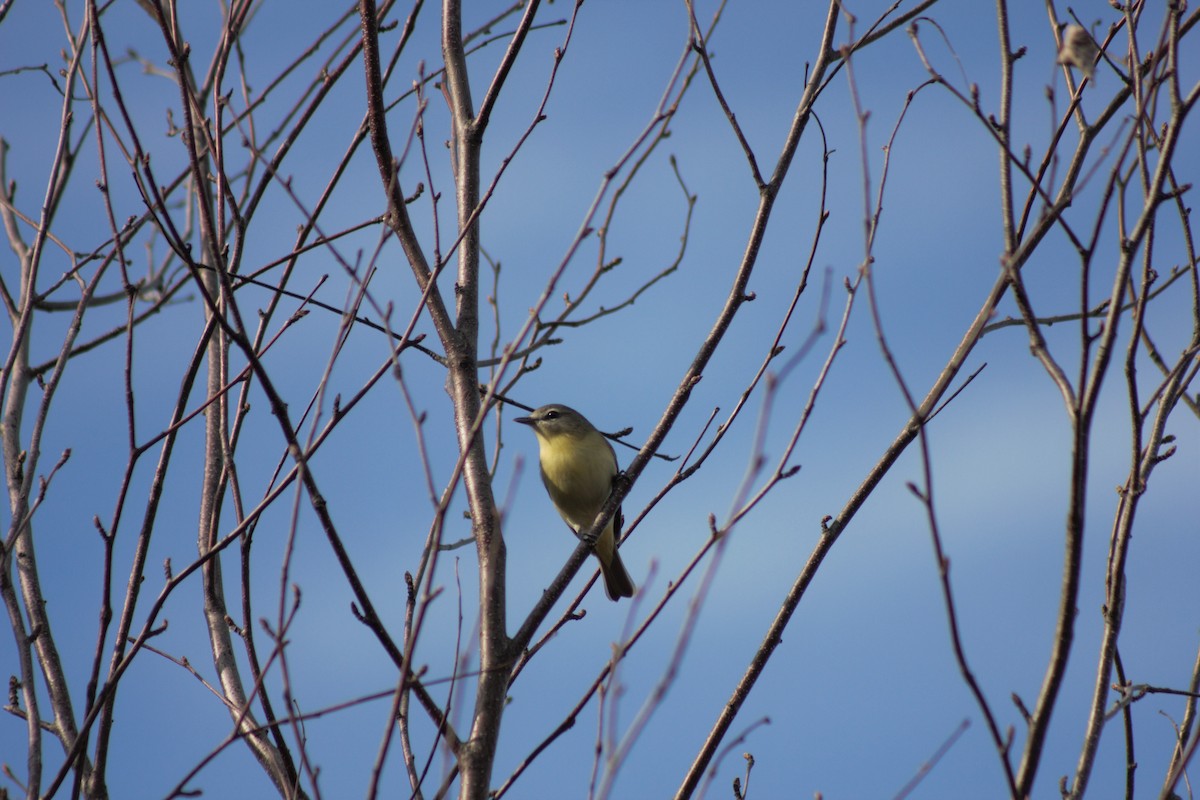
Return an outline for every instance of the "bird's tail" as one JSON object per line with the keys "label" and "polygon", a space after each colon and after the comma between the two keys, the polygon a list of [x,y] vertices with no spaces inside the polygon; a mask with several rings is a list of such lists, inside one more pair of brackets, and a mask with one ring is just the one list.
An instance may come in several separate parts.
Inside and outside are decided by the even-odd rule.
{"label": "bird's tail", "polygon": [[618,552],[614,549],[612,557],[607,564],[600,558],[602,576],[604,580],[606,593],[609,599],[615,602],[624,597],[632,597],[635,591],[635,586],[624,565]]}

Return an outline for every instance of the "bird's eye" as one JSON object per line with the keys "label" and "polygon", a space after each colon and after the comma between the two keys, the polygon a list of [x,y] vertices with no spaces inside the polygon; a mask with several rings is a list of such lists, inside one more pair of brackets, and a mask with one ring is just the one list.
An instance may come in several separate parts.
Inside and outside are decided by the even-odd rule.
{"label": "bird's eye", "polygon": [[551,419],[555,419],[560,416],[558,410],[548,410],[544,416],[544,418],[548,420]]}

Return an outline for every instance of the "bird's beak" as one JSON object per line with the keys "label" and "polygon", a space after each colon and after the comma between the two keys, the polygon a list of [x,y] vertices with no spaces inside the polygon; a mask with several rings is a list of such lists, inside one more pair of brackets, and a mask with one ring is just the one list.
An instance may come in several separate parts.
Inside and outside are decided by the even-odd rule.
{"label": "bird's beak", "polygon": [[517,423],[533,426],[537,422],[531,417],[516,417],[513,421]]}

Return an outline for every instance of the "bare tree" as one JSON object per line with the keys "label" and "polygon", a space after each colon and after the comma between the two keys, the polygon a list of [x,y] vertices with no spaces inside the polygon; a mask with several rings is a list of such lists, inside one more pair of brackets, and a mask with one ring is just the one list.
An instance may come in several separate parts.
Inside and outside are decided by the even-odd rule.
{"label": "bare tree", "polygon": [[[907,6],[738,11],[723,4],[604,8],[521,2],[496,10],[361,0],[350,8],[233,1],[203,9],[161,0],[104,3],[0,6],[0,36],[34,22],[41,33],[0,63],[0,85],[23,93],[0,124],[0,210],[9,249],[0,290],[12,330],[0,384],[7,515],[0,557],[0,590],[13,636],[0,655],[11,676],[0,750],[11,794],[100,798],[128,793],[138,749],[162,738],[181,754],[153,787],[170,798],[202,792],[222,764],[248,753],[279,796],[519,797],[585,715],[596,724],[590,763],[571,763],[561,796],[634,796],[615,786],[664,725],[687,758],[662,757],[658,770],[679,798],[705,795],[718,774],[744,799],[777,734],[745,710],[829,555],[857,536],[865,503],[890,481],[904,484],[935,565],[946,647],[915,647],[909,657],[953,667],[983,729],[994,774],[970,785],[980,795],[1110,795],[1101,753],[1122,752],[1126,796],[1134,797],[1138,762],[1164,765],[1150,780],[1163,798],[1180,792],[1199,740],[1200,652],[1173,668],[1190,677],[1168,687],[1125,667],[1119,646],[1130,601],[1154,590],[1154,572],[1131,569],[1150,504],[1195,538],[1200,292],[1189,199],[1197,171],[1195,9],[1115,3],[1101,22],[996,5],[997,56],[978,47],[979,24],[927,0]],[[974,431],[994,424],[970,399],[989,379],[985,356],[1030,353],[1058,399],[1035,412],[1066,421],[1054,522],[1061,581],[1038,611],[1053,640],[1022,645],[1043,678],[1035,697],[972,651],[973,634],[1006,616],[1015,587],[962,608],[942,465],[954,455],[937,431],[947,414]],[[571,397],[542,395],[567,381],[602,428],[628,403],[656,421],[610,435],[630,448],[604,509],[573,550],[546,548],[557,575],[510,563],[505,542],[527,541],[517,495],[550,519],[509,412]],[[988,283],[980,295],[918,289],[956,329],[945,359],[890,319],[904,296],[888,273],[915,246],[922,262],[946,262],[950,237],[896,234],[892,219],[913,190],[894,175],[910,159],[948,163],[970,182],[967,149],[994,157],[989,198],[1000,243],[969,269]],[[696,633],[732,595],[721,570],[741,558],[758,574],[786,562],[791,588],[738,623],[762,636],[753,653],[707,649]],[[604,613],[588,560],[592,542],[623,504],[631,544],[659,557],[637,561],[639,595]],[[796,510],[797,486],[836,460],[814,440],[814,415],[826,414],[863,458],[845,495]],[[864,357],[880,369],[871,392],[901,397],[898,431],[858,436],[865,401],[836,377]],[[671,717],[685,671],[733,658],[742,678],[704,683],[727,699],[702,708],[711,728]],[[803,18],[786,53],[761,48],[771,70],[721,57],[721,41],[764,35],[779,15]],[[619,83],[624,45],[645,28],[670,69]],[[553,139],[557,112],[570,100],[614,122],[603,136]],[[791,558],[754,541],[775,502],[808,554]],[[953,114],[965,133],[949,153],[907,134]],[[697,509],[686,539],[649,538],[678,497]],[[970,721],[950,730],[897,796],[939,772]],[[1178,586],[1184,608],[1153,618],[1175,637],[1195,636],[1194,587]],[[1114,497],[1097,500],[1099,453],[1121,451],[1125,473]],[[1147,696],[1170,700],[1168,740],[1132,711]],[[719,224],[695,222],[707,199],[694,177],[725,180]],[[1030,461],[1010,466],[997,457],[988,490],[1004,499]],[[534,699],[556,673],[581,681],[566,704]],[[559,169],[556,197],[522,197],[523,183]],[[588,651],[583,676],[567,638],[576,630],[612,649]],[[590,99],[572,81],[588,70],[619,88]],[[205,691],[195,718],[162,673]],[[763,85],[787,124],[764,127],[755,117]],[[574,231],[544,229],[554,203],[573,204]],[[337,744],[352,738],[371,751],[344,768]],[[889,80],[901,53],[916,77],[902,91]],[[657,103],[640,110],[628,98],[651,82]],[[758,753],[734,770],[722,758],[739,747]],[[1076,766],[1064,776],[1044,766],[1070,751]],[[581,163],[593,182],[583,189],[567,173]],[[51,12],[63,30],[47,50]],[[386,683],[348,675],[360,664]],[[1102,596],[1099,620],[1083,598]]]}

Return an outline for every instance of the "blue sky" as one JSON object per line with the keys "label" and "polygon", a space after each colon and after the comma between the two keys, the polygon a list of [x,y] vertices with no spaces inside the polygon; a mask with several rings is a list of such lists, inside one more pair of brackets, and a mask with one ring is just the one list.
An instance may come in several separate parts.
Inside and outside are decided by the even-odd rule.
{"label": "blue sky", "polygon": [[[897,793],[965,720],[970,726],[921,784],[916,797],[1004,796],[1005,783],[982,718],[954,665],[926,518],[905,484],[922,476],[914,447],[879,486],[827,559],[730,735],[747,735],[722,762],[708,796],[722,798],[752,752],[751,797],[878,797]],[[968,659],[1001,726],[1023,727],[1010,693],[1033,705],[1047,663],[1061,574],[1070,431],[1059,395],[1016,326],[987,335],[964,370],[988,367],[928,428],[937,511]],[[681,268],[622,312],[563,333],[513,395],[525,404],[570,403],[606,432],[632,426],[635,444],[651,430],[723,303],[749,231],[756,195],[743,155],[706,85],[698,84],[613,220],[607,257],[621,256],[583,311],[614,305],[676,257],[686,208],[667,161],[672,154],[697,203]],[[905,404],[880,355],[864,295],[792,463],[802,466],[732,531],[676,681],[616,776],[613,798],[671,795],[819,536],[821,518],[837,512],[908,418]],[[514,336],[568,247],[599,184],[647,121],[687,40],[682,3],[586,3],[542,122],[513,161],[481,221],[484,247],[501,265],[501,336]],[[918,94],[895,141],[875,256],[881,318],[906,380],[919,397],[941,369],[999,273],[998,154],[978,120],[934,86]],[[562,718],[596,676],[627,625],[639,620],[707,539],[709,514],[724,520],[752,455],[761,388],[708,465],[653,509],[621,551],[644,596],[613,606],[593,590],[584,619],[567,626],[513,686],[494,774],[498,785]],[[94,645],[100,547],[90,519],[111,518],[127,445],[118,345],[72,361],[43,444],[42,472],[69,446],[73,453],[35,521],[46,596],[69,673],[82,688]],[[403,572],[416,560],[431,510],[400,389],[385,378],[338,428],[312,464],[363,580],[394,631],[403,623]],[[1178,412],[1170,424],[1179,452],[1157,469],[1135,530],[1121,657],[1133,682],[1185,688],[1199,641],[1194,587],[1200,544],[1196,420]],[[790,300],[813,237],[822,150],[810,127],[780,197],[743,309],[662,449],[685,454],[715,407],[722,421],[754,374]],[[813,4],[731,4],[711,43],[714,68],[764,172],[773,165],[802,89],[825,12]],[[121,693],[109,779],[113,796],[161,797],[230,732],[229,716],[214,697],[176,665],[147,652],[137,660]],[[303,593],[289,648],[292,692],[306,712],[392,687],[395,669],[349,610],[350,596],[311,513],[299,514],[291,579]],[[1128,424],[1121,372],[1112,372],[1096,423],[1076,643],[1035,793],[1049,796],[1077,760],[1099,648],[1105,555],[1118,486],[1128,470]],[[863,179],[858,132],[843,70],[816,106],[831,146],[827,225],[808,289],[783,340],[787,357],[810,335],[829,282],[828,324],[835,327],[863,253]],[[505,421],[495,486],[505,508],[510,624],[536,600],[573,547],[537,481],[533,437]],[[44,74],[27,72],[0,78],[0,107],[22,110],[0,122],[21,210],[37,214],[61,103]],[[147,322],[136,336],[137,421],[142,439],[163,427],[203,321],[195,298]],[[362,795],[388,716],[380,700],[329,714],[304,725],[325,797]],[[873,193],[904,96],[927,76],[902,30],[854,60],[856,86],[870,115],[865,146]],[[1013,139],[1041,154],[1054,122],[1043,87],[1066,93],[1045,11],[1012,9],[1013,42],[1029,51],[1017,65]],[[310,208],[362,118],[362,68],[352,67],[282,169]],[[196,422],[183,434],[146,573],[146,592],[158,593],[163,558],[181,566],[194,557],[202,427]],[[533,31],[499,105],[483,152],[489,177],[536,112],[564,27]],[[598,726],[596,702],[522,777],[509,797],[587,797]],[[327,3],[264,4],[248,29],[244,52],[261,85],[336,13]],[[339,319],[317,310],[287,333],[265,359],[298,417],[329,361]],[[697,584],[695,576],[621,666],[615,720],[623,732],[665,671]],[[416,657],[434,676],[449,674],[458,624],[457,572],[468,640],[473,627],[475,556],[467,547],[443,557],[436,602]],[[998,99],[994,11],[947,3],[931,9],[988,110]],[[179,97],[168,81],[125,65],[125,92],[162,175],[183,165],[180,141],[162,136]],[[437,490],[453,466],[452,425],[441,369],[410,350],[402,366],[425,425]],[[65,39],[50,4],[15,4],[0,26],[0,70],[54,60]],[[1160,784],[1183,703],[1160,694],[1135,705],[1139,792]],[[1078,260],[1055,232],[1025,268],[1038,313],[1068,313],[1078,303]],[[763,452],[777,460],[833,341],[832,327],[778,387]],[[94,146],[86,146],[56,228],[80,252],[103,240]],[[214,678],[194,581],[170,598],[158,646]],[[268,511],[258,528],[254,590],[259,614],[275,619],[292,495]],[[362,147],[321,222],[331,232],[379,215],[384,206],[372,155]],[[247,498],[262,496],[283,445],[259,393],[237,461]],[[249,234],[245,264],[252,269],[288,253],[303,215],[282,192],[271,194]],[[211,796],[268,796],[272,789],[244,747],[233,745],[189,784]],[[388,355],[383,337],[360,327],[333,369],[330,388],[348,398]],[[405,322],[419,293],[394,241],[385,246],[371,294]],[[444,103],[432,90],[426,121],[445,244],[452,233]],[[113,53],[134,45],[155,62],[165,56],[141,10],[119,2],[105,16]],[[435,8],[427,7],[388,97],[439,62]],[[347,281],[334,253],[321,249],[302,259],[293,289],[306,292],[328,273],[320,299],[341,306]],[[1186,296],[1167,296],[1150,324],[1165,354],[1180,352],[1192,328]],[[1114,796],[1125,775],[1120,728],[1108,726],[1092,780],[1093,796]],[[216,5],[184,10],[196,69],[206,67],[219,20]],[[120,586],[156,453],[139,465],[117,551]],[[670,477],[675,466],[652,462],[624,506],[631,520]],[[569,264],[546,316],[593,273],[594,237]],[[125,167],[113,149],[110,183],[119,218],[142,211]],[[0,760],[20,773],[25,755],[22,722],[0,717]],[[258,135],[273,125],[317,69],[307,63],[262,113]],[[1072,323],[1049,330],[1050,345],[1075,375],[1079,329]],[[926,23],[921,41],[948,78],[961,87],[957,65]],[[471,60],[476,103],[503,47],[494,43]],[[1184,258],[1177,223],[1157,233],[1163,272]],[[346,262],[372,254],[380,233],[373,228],[336,245]],[[35,359],[56,353],[65,319],[39,325]],[[1104,66],[1082,104],[1093,113],[1118,83]],[[1194,129],[1179,150],[1180,180],[1194,180],[1199,149]],[[89,313],[84,337],[120,322],[121,305]],[[402,141],[415,111],[410,101],[392,111],[393,140]],[[447,539],[468,535],[462,493],[452,507]],[[395,755],[384,775],[388,794],[403,797],[404,771]],[[432,248],[428,195],[412,207],[424,244]],[[1085,228],[1096,199],[1084,195],[1066,215]],[[860,33],[887,4],[854,5]],[[1107,27],[1115,12],[1098,2],[1080,15]],[[12,638],[0,636],[0,665],[17,671]],[[425,176],[415,157],[403,169],[406,192]],[[1111,256],[1092,285],[1094,298],[1109,291]],[[265,304],[265,292],[244,291],[245,309]],[[571,13],[569,3],[544,8],[546,21]],[[16,271],[8,254],[0,257],[6,283]],[[1087,188],[1094,191],[1107,173],[1110,155]],[[52,252],[47,277],[67,263]],[[502,4],[469,11],[483,20]]]}

